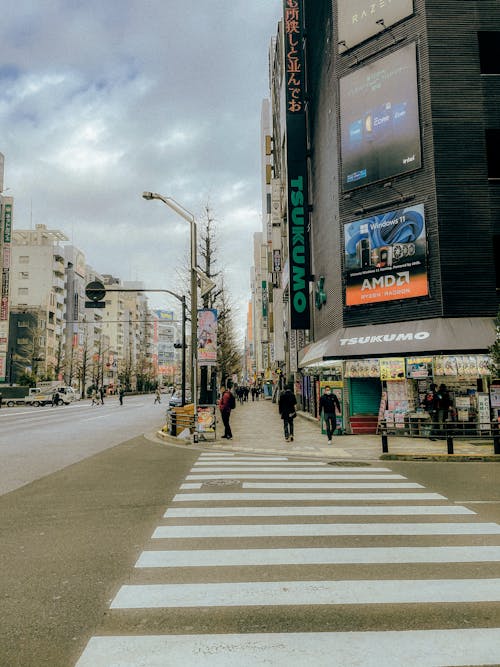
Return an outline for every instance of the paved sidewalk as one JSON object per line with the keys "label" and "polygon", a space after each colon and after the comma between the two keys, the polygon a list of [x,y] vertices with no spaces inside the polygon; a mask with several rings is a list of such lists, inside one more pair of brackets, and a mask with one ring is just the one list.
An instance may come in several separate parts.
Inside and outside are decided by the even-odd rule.
{"label": "paved sidewalk", "polygon": [[[383,456],[382,449],[382,440],[380,435],[352,435],[334,436],[332,445],[327,445],[327,437],[320,432],[319,422],[308,414],[299,412],[295,422],[294,442],[286,442],[283,433],[283,423],[279,416],[277,405],[262,398],[258,401],[250,401],[242,404],[238,403],[236,409],[232,412],[230,421],[234,439],[230,441],[221,438],[223,427],[219,413],[217,423],[217,440],[200,441],[197,445],[164,434],[160,436],[165,441],[203,449],[265,454],[276,454],[312,458],[343,460],[368,460],[379,459]],[[407,458],[433,457],[453,460],[462,457],[486,457],[490,460],[500,460],[500,456],[494,456],[492,444],[474,444],[474,440],[466,441],[454,440],[454,456],[447,456],[447,440],[432,441],[424,438],[399,437],[388,435],[389,454],[383,457],[400,456]]]}

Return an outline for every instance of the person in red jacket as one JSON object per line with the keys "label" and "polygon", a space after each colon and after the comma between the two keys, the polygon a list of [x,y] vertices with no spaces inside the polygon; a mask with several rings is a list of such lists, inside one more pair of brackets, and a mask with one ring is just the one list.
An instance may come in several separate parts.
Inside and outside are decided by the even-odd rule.
{"label": "person in red jacket", "polygon": [[228,387],[223,388],[219,402],[219,407],[224,427],[224,435],[221,437],[230,440],[232,439],[232,433],[229,422],[230,418],[231,410],[236,407],[236,402],[233,394]]}

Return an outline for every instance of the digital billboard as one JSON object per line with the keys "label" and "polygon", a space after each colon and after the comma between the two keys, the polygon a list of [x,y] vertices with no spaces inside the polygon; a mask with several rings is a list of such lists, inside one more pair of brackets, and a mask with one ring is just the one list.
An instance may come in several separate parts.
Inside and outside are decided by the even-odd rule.
{"label": "digital billboard", "polygon": [[345,259],[344,273],[346,288],[346,306],[351,306],[424,296],[428,294],[426,236],[424,204],[416,205],[358,220],[344,225]]}
{"label": "digital billboard", "polygon": [[343,190],[348,191],[392,176],[409,172],[421,167],[421,154],[416,61],[416,47],[414,43],[359,69],[340,79],[340,98],[342,177]]}
{"label": "digital billboard", "polygon": [[[353,47],[378,33],[405,18],[413,13],[413,0],[337,0],[339,53]],[[382,25],[376,21],[383,21]]]}

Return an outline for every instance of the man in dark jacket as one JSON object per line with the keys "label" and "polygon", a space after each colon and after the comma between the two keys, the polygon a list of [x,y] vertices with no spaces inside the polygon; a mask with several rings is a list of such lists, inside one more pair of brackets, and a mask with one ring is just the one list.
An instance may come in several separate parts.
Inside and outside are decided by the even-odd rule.
{"label": "man in dark jacket", "polygon": [[297,401],[295,396],[290,386],[287,386],[284,392],[280,394],[278,405],[280,415],[284,425],[284,434],[286,442],[294,440],[294,423],[293,421],[296,415],[296,411],[295,409]]}
{"label": "man in dark jacket", "polygon": [[232,433],[229,422],[230,418],[231,410],[235,408],[236,404],[234,394],[227,388],[222,388],[221,396],[219,402],[219,407],[221,415],[222,420],[224,425],[224,435],[221,437],[230,440],[232,439]]}
{"label": "man in dark jacket", "polygon": [[328,445],[332,444],[332,436],[337,427],[336,422],[336,409],[340,414],[341,410],[341,407],[337,396],[332,392],[330,387],[326,385],[323,395],[321,396],[319,406],[321,415],[322,411],[326,427],[328,440]]}

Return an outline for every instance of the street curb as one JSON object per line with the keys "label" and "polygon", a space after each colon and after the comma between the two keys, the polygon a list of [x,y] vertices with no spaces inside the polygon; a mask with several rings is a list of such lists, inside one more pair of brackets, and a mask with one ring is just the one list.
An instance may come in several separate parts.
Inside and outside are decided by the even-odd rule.
{"label": "street curb", "polygon": [[413,461],[418,461],[457,462],[500,462],[500,456],[491,455],[479,456],[472,455],[422,454],[407,455],[405,454],[383,454],[378,458],[389,461],[392,460],[396,461],[400,460]]}

